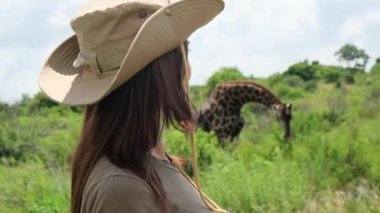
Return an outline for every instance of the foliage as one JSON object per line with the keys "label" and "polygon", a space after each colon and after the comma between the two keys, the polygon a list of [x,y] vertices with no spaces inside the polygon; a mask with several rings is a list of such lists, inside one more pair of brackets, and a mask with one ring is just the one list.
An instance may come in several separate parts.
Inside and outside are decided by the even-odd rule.
{"label": "foliage", "polygon": [[354,84],[355,82],[355,76],[352,72],[348,72],[346,73],[345,73],[344,77],[344,81],[349,84]]}
{"label": "foliage", "polygon": [[341,68],[333,66],[320,66],[318,70],[317,71],[317,75],[319,79],[323,79],[325,82],[329,83],[333,83],[339,81],[339,79],[343,77],[344,72]]}
{"label": "foliage", "polygon": [[14,213],[23,212],[33,213],[48,212],[68,212],[69,208],[69,197],[70,193],[69,186],[69,176],[66,169],[47,169],[42,161],[36,161],[34,162],[23,163],[15,167],[11,167],[0,165],[0,212]]}
{"label": "foliage", "polygon": [[292,87],[296,87],[303,88],[305,84],[304,80],[300,77],[296,75],[291,75],[287,76],[283,76],[282,78],[282,82],[288,86]]}
{"label": "foliage", "polygon": [[378,212],[380,207],[379,205],[380,197],[378,196],[379,192],[374,185],[362,179],[356,184],[350,184],[343,189],[333,192],[329,191],[325,191],[321,192],[312,200],[308,201],[304,209],[304,212],[316,213],[319,212],[372,212]]}
{"label": "foliage", "polygon": [[305,81],[307,81],[312,80],[316,78],[316,71],[318,67],[318,65],[316,64],[311,64],[306,60],[292,65],[289,67],[285,73],[285,74],[290,75],[294,75],[298,76],[304,80]]}
{"label": "foliage", "polygon": [[377,57],[376,62],[372,67],[370,70],[370,73],[375,74],[380,74],[380,58],[378,58]]}
{"label": "foliage", "polygon": [[307,178],[307,173],[298,168],[302,165],[285,158],[281,150],[273,139],[263,144],[257,145],[247,142],[242,142],[233,153],[229,154],[212,166],[210,170],[202,174],[203,179],[206,192],[219,203],[226,208],[238,212],[288,212],[293,208],[302,208],[305,197],[310,196],[310,190]]}
{"label": "foliage", "polygon": [[[205,133],[198,129],[195,136],[196,145],[203,190],[223,207],[231,209],[235,212],[377,212],[380,208],[380,136],[377,131],[380,124],[380,75],[352,72],[343,68],[307,62],[296,66],[293,70],[297,70],[301,67],[312,70],[312,74],[305,80],[299,72],[272,75],[266,79],[260,79],[260,83],[267,85],[277,95],[283,100],[293,104],[292,139],[288,142],[283,141],[283,124],[275,118],[279,115],[274,111],[257,104],[249,104],[242,108],[242,115],[245,119],[245,126],[237,142],[224,148],[219,147],[214,133]],[[20,102],[15,104],[0,103],[0,212],[67,212],[69,208],[70,184],[69,160],[79,134],[82,116],[82,109],[58,105],[39,94],[34,97],[24,96]],[[164,132],[163,139],[169,153],[187,160],[184,165],[185,171],[192,175],[190,144],[184,134],[171,128]],[[192,87],[192,99],[198,107],[206,100],[210,85]],[[242,76],[231,70],[213,76],[212,84],[225,80],[224,76]],[[345,80],[348,73],[351,81]]]}
{"label": "foliage", "polygon": [[305,89],[305,91],[310,92],[312,92],[316,90],[317,88],[317,82],[318,84],[317,80],[313,80],[306,82],[304,87]]}
{"label": "foliage", "polygon": [[[335,66],[323,65],[316,61],[310,63],[306,60],[292,65],[282,74],[276,74],[268,78],[271,85],[272,84],[278,84],[278,81],[283,81],[290,77],[295,76],[300,78],[306,82],[304,85],[306,91],[313,91],[313,87],[310,85],[316,85],[316,81],[322,80],[327,83],[337,83],[343,79],[347,83],[354,83],[354,75],[356,74],[355,69],[348,69],[340,67]],[[300,84],[296,85],[293,83],[288,84],[288,86],[299,86]],[[314,81],[314,82],[307,85],[308,81]],[[306,90],[306,86],[308,87]]]}
{"label": "foliage", "polygon": [[206,101],[208,97],[207,96],[207,92],[204,88],[204,86],[192,86],[191,89],[190,94],[191,92],[191,100],[193,104],[197,107],[198,107],[202,106],[205,101]]}
{"label": "foliage", "polygon": [[41,159],[51,167],[66,165],[68,161],[70,152],[79,135],[81,116],[74,111],[69,107],[63,106],[59,106],[46,100],[42,95],[37,94],[35,98],[25,101],[25,95],[20,104],[14,106],[8,107],[7,111],[13,108],[13,113],[8,115],[7,119],[0,121],[0,158],[11,158],[17,161],[27,161],[31,159]]}
{"label": "foliage", "polygon": [[[164,137],[165,144],[168,152],[181,159],[185,162],[184,164],[185,170],[188,174],[193,175],[193,172],[191,162],[191,144],[189,138],[186,138],[184,134],[173,129],[170,129],[165,132]],[[215,137],[212,133],[205,133],[198,130],[195,136],[195,140],[197,145],[197,160],[199,163],[199,168],[203,170],[207,169],[209,165],[210,165],[216,160],[223,154],[220,149],[216,148],[218,143]]]}
{"label": "foliage", "polygon": [[365,51],[365,50],[357,48],[355,45],[351,44],[346,44],[340,48],[335,54],[335,56],[337,56],[339,61],[343,61],[347,63],[347,68],[349,68],[352,70],[360,70],[364,71],[370,57],[368,55]]}
{"label": "foliage", "polygon": [[248,79],[236,68],[232,67],[224,67],[226,68],[222,68],[216,72],[208,79],[206,84],[207,90],[208,91],[207,94],[210,94],[214,89],[217,85],[223,82],[233,80],[244,80]]}
{"label": "foliage", "polygon": [[292,100],[296,99],[301,98],[304,94],[303,88],[300,88],[287,86],[284,84],[280,84],[273,87],[273,89],[279,97],[285,100]]}

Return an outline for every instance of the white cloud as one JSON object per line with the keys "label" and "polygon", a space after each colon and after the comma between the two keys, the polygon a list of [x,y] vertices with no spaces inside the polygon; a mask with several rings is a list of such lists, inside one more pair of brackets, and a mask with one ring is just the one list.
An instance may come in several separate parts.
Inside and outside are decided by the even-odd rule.
{"label": "white cloud", "polygon": [[335,65],[339,65],[339,64],[334,54],[341,46],[341,44],[337,43],[331,43],[324,45],[311,50],[308,55],[310,56],[307,58],[314,60],[318,60],[320,63],[325,64]]}
{"label": "white cloud", "polygon": [[6,33],[13,30],[17,27],[17,20],[26,18],[26,15],[31,8],[30,3],[30,1],[26,0],[0,0],[0,32],[2,33]]}
{"label": "white cloud", "polygon": [[57,6],[57,7],[49,18],[48,23],[52,25],[54,27],[66,27],[66,29],[69,25],[71,17],[74,12],[73,8],[77,9],[87,0],[68,0],[70,1],[60,2]]}
{"label": "white cloud", "polygon": [[360,14],[351,17],[346,20],[340,29],[339,38],[347,43],[351,43],[360,48],[364,49],[371,57],[368,64],[367,69],[370,69],[373,64],[375,63],[375,59],[380,56],[380,43],[378,39],[380,32],[380,13],[379,11],[380,7],[379,3],[377,8],[370,8],[364,15]]}
{"label": "white cloud", "polygon": [[11,8],[18,6],[20,8],[27,8],[29,7],[28,0],[1,0],[0,3],[0,8],[3,10],[9,10]]}
{"label": "white cloud", "polygon": [[0,0],[0,33],[0,62],[0,101],[7,101],[12,102],[21,98],[21,94],[26,93],[32,95],[39,90],[37,83],[38,74],[44,62],[53,49],[66,37],[72,33],[69,23],[71,16],[84,0],[72,0],[63,2],[39,0],[32,1],[28,0]]}
{"label": "white cloud", "polygon": [[45,60],[54,47],[50,46],[43,48],[39,49],[27,47],[22,47],[12,48],[6,49],[0,52],[0,58],[5,59],[2,63],[2,67],[0,70],[0,101],[6,101],[13,102],[21,98],[21,94],[34,94],[39,91],[37,83],[38,74]]}
{"label": "white cloud", "polygon": [[0,53],[1,62],[0,73],[0,82],[3,82],[5,80],[6,68],[10,66],[12,64],[16,62],[16,60],[15,53],[11,51],[7,50],[1,50]]}
{"label": "white cloud", "polygon": [[[371,0],[364,0],[360,2],[353,0],[339,0],[335,1],[321,0],[225,0],[226,8],[215,20],[195,33],[190,39],[190,61],[193,71],[191,84],[203,84],[213,72],[224,66],[237,66],[245,75],[267,76],[274,72],[284,71],[291,64],[305,59],[318,60],[322,63],[331,64],[337,64],[333,53],[346,43],[353,43],[359,47],[364,49],[374,58],[380,56],[380,43],[377,38],[380,33],[380,5]],[[38,91],[37,80],[39,70],[49,54],[60,42],[72,33],[69,23],[70,19],[74,13],[86,0],[49,1],[43,0],[0,0],[0,100],[11,101],[19,99],[22,93],[32,94]]]}
{"label": "white cloud", "polygon": [[64,11],[58,10],[54,12],[52,16],[48,19],[48,23],[54,27],[58,27],[56,28],[62,27],[66,27],[68,24],[70,20],[70,17]]}
{"label": "white cloud", "polygon": [[[317,23],[317,10],[314,0],[305,0],[301,1],[295,0],[284,0],[280,1],[276,0],[271,0],[263,1],[261,0],[249,1],[244,1],[244,4],[240,4],[235,1],[231,6],[226,12],[223,17],[223,20],[226,27],[230,26],[234,29],[236,29],[234,35],[242,34],[241,33],[243,29],[244,34],[241,36],[249,38],[249,41],[267,40],[268,38],[277,42],[286,42],[294,40],[294,35],[305,29],[315,27]],[[229,17],[235,17],[234,19],[230,19]]]}
{"label": "white cloud", "polygon": [[222,67],[236,67],[243,72],[247,76],[251,75],[256,76],[268,76],[274,72],[278,72],[282,71],[287,68],[283,66],[285,63],[281,58],[274,55],[249,55],[242,57],[239,53],[238,55],[232,54],[226,57],[226,55],[217,55],[210,57],[206,59],[196,54],[190,53],[190,62],[192,66],[192,74],[190,83],[196,85],[200,85],[205,84],[207,79],[216,71]]}
{"label": "white cloud", "polygon": [[377,11],[375,12],[370,13],[363,17],[353,17],[346,21],[342,28],[341,32],[341,36],[345,38],[348,37],[357,36],[363,34],[367,27],[368,27],[376,23],[380,24],[380,12]]}
{"label": "white cloud", "polygon": [[[194,72],[191,82],[195,84],[201,84],[216,70],[222,66],[236,66],[241,69],[243,73],[256,76],[267,76],[274,72],[284,70],[287,62],[278,52],[297,44],[301,40],[306,40],[305,31],[314,29],[318,27],[318,10],[315,0],[284,0],[280,1],[276,0],[242,0],[238,1],[234,0],[227,0],[225,10],[215,20],[205,27],[197,32],[191,39],[191,62],[193,66]],[[280,51],[275,51],[278,49],[283,49]]]}

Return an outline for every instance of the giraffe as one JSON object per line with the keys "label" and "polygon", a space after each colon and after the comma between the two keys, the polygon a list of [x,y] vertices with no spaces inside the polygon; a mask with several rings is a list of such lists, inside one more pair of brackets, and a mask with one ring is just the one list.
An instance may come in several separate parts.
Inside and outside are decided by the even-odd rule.
{"label": "giraffe", "polygon": [[217,86],[211,94],[208,100],[202,107],[198,109],[196,113],[198,126],[207,132],[214,131],[218,139],[220,145],[224,146],[228,139],[235,140],[240,133],[244,126],[244,120],[240,112],[241,109],[245,103],[252,102],[260,103],[279,112],[280,118],[285,124],[284,138],[287,140],[290,136],[290,122],[292,118],[292,105],[290,104],[284,103],[278,98],[267,88],[252,81],[246,80],[241,81],[229,81]]}

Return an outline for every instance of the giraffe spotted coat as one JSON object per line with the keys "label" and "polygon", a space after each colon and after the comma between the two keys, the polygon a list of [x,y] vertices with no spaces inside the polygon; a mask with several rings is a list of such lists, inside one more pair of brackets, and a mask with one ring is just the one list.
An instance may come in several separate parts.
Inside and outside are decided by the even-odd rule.
{"label": "giraffe spotted coat", "polygon": [[254,102],[259,103],[276,110],[280,113],[280,118],[285,124],[285,137],[287,140],[290,136],[291,105],[283,103],[268,89],[263,86],[251,81],[229,81],[217,86],[210,96],[208,100],[201,108],[197,110],[197,122],[199,127],[208,132],[214,131],[220,144],[225,145],[226,140],[233,140],[237,138],[244,126],[244,120],[241,115],[240,111],[244,104],[250,102]]}

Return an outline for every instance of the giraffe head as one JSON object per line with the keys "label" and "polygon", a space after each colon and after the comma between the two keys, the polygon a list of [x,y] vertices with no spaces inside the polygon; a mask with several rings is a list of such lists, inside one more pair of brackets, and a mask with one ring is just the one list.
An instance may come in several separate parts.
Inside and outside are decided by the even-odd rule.
{"label": "giraffe head", "polygon": [[280,103],[282,104],[278,104],[274,105],[274,107],[280,114],[280,121],[281,119],[284,123],[285,127],[285,131],[284,135],[286,140],[290,138],[291,134],[290,133],[290,122],[292,118],[292,105],[288,103]]}

